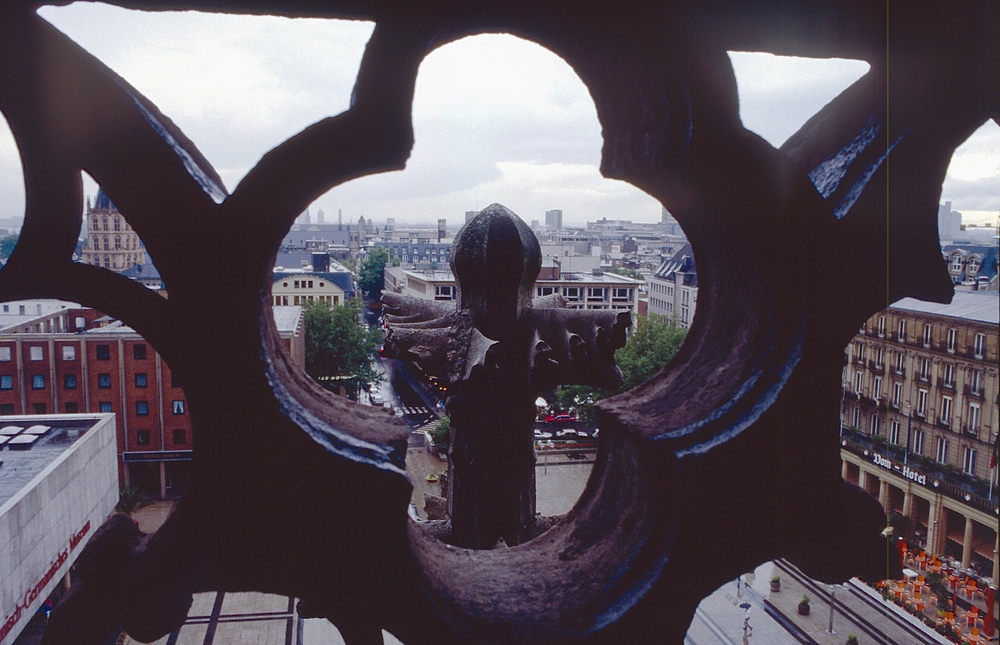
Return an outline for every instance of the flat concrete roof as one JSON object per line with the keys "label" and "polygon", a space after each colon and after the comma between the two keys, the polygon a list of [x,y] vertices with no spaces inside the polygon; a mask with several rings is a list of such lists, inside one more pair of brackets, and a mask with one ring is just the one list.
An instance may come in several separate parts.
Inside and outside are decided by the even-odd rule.
{"label": "flat concrete roof", "polygon": [[279,333],[297,333],[299,330],[299,323],[301,316],[302,306],[274,306],[273,311],[276,328]]}
{"label": "flat concrete roof", "polygon": [[889,308],[957,318],[993,324],[1000,324],[1000,292],[992,291],[968,292],[957,291],[950,304],[945,304],[921,301],[913,298],[905,298],[892,304]]}
{"label": "flat concrete roof", "polygon": [[52,430],[40,437],[29,450],[10,450],[8,441],[0,450],[0,507],[8,501],[89,430],[103,420],[104,415],[84,414],[65,414],[63,415],[34,415],[6,416],[0,417],[0,427],[17,426],[27,429],[37,425],[49,426]]}

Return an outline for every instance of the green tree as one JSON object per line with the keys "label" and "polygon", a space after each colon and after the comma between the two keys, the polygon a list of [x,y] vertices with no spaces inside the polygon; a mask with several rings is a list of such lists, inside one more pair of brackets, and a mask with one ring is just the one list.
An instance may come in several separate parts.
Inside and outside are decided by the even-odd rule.
{"label": "green tree", "polygon": [[630,389],[651,378],[662,369],[680,348],[686,336],[686,329],[677,325],[676,320],[657,315],[639,316],[624,347],[615,353],[616,362],[624,375],[624,387],[614,393]]}
{"label": "green tree", "polygon": [[368,329],[361,320],[362,306],[358,298],[341,305],[332,306],[325,302],[316,301],[305,304],[306,358],[306,372],[318,381],[323,377],[351,377],[338,383],[346,388],[351,398],[357,398],[359,390],[366,390],[383,382],[381,373],[372,366],[382,339],[379,328]]}
{"label": "green tree", "polygon": [[661,316],[652,315],[638,318],[624,346],[615,353],[616,363],[623,373],[624,387],[612,390],[576,385],[563,386],[554,396],[554,403],[561,409],[576,409],[579,417],[586,422],[593,421],[593,407],[599,400],[632,388],[649,379],[661,370],[678,351],[686,336],[686,329],[679,327],[675,320]]}
{"label": "green tree", "polygon": [[0,258],[6,259],[10,257],[18,241],[19,237],[18,235],[9,235],[0,237]]}
{"label": "green tree", "polygon": [[391,267],[399,264],[398,260],[392,256],[389,249],[385,247],[373,247],[366,258],[362,261],[359,272],[358,286],[371,302],[377,300],[380,296],[384,283],[384,268],[389,263]]}
{"label": "green tree", "polygon": [[435,426],[429,430],[429,432],[434,448],[439,451],[447,449],[448,445],[450,430],[450,418],[446,416],[441,418]]}

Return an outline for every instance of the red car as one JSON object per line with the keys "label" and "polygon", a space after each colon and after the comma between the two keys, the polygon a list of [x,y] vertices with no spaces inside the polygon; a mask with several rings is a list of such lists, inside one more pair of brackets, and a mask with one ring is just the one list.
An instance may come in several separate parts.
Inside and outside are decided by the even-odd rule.
{"label": "red car", "polygon": [[545,421],[547,423],[568,423],[577,421],[576,414],[562,413],[555,415],[550,415],[546,416]]}

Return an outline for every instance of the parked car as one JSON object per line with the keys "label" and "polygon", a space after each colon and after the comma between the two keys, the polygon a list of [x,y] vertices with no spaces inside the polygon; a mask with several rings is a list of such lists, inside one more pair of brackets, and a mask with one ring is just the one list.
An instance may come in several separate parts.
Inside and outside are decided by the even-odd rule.
{"label": "parked car", "polygon": [[577,418],[575,414],[565,413],[561,413],[559,414],[546,416],[545,423],[568,423],[577,421]]}
{"label": "parked car", "polygon": [[384,398],[379,394],[372,394],[371,399],[372,405],[377,406],[381,406],[384,402]]}
{"label": "parked car", "polygon": [[537,429],[534,430],[534,435],[536,439],[549,439],[553,437],[552,433],[548,432],[543,432]]}

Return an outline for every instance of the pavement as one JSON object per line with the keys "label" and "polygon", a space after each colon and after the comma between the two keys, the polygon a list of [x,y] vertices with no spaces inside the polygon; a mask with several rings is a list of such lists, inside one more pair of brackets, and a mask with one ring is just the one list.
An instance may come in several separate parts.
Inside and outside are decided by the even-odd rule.
{"label": "pavement", "polygon": [[[882,602],[878,594],[856,579],[835,589],[833,633],[829,633],[831,597],[829,586],[811,580],[785,561],[765,563],[740,578],[722,586],[700,603],[684,641],[686,645],[779,645],[791,644],[844,645],[849,634],[857,634],[859,645],[915,645],[949,643],[894,606]],[[186,623],[178,630],[154,642],[159,645],[341,645],[345,642],[332,624],[322,619],[301,619],[295,612],[295,598],[261,593],[210,592],[196,595]],[[566,454],[541,455],[536,468],[537,510],[546,515],[564,514],[575,504],[588,479],[592,464],[570,459]],[[414,504],[422,515],[422,493],[440,494],[440,484],[426,481],[426,474],[447,471],[447,461],[421,447],[411,447],[406,466],[414,485]],[[157,502],[139,509],[133,515],[144,531],[153,531],[165,520],[173,506],[172,502]],[[810,595],[810,613],[802,617],[796,609],[804,593]],[[752,631],[743,631],[744,603],[750,603]],[[780,591],[770,591],[770,579],[775,575],[782,577]],[[385,644],[396,645],[400,642],[384,631]],[[119,643],[139,644],[124,634]]]}

